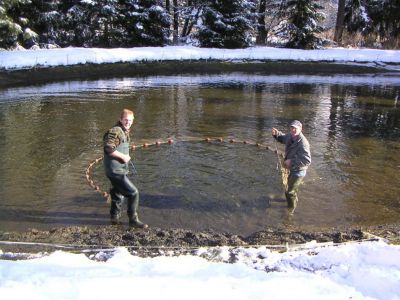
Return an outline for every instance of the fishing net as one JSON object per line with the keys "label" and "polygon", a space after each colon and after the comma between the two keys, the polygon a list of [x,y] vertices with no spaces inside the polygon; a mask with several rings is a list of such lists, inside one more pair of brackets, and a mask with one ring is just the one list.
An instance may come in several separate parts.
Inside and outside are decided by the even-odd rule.
{"label": "fishing net", "polygon": [[[287,184],[287,172],[282,166],[283,155],[279,152],[277,146],[273,147],[266,145],[249,141],[241,141],[233,139],[225,140],[221,138],[208,138],[204,139],[188,138],[177,141],[167,140],[131,146],[131,156],[134,162],[131,166],[131,175],[134,183],[140,191],[144,191],[144,201],[148,200],[154,208],[172,208],[180,205],[191,209],[208,210],[214,209],[233,210],[239,207],[260,207],[271,198],[264,195],[281,195]],[[104,175],[104,171],[102,167],[102,157],[98,157],[90,163],[85,172],[87,182],[96,191],[109,201],[108,189],[109,185],[108,179]]]}

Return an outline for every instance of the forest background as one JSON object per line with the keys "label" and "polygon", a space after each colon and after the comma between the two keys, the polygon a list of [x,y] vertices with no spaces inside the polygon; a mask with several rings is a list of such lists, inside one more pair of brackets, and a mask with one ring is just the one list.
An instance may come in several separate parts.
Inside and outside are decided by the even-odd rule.
{"label": "forest background", "polygon": [[64,0],[0,0],[0,48],[4,50],[14,50],[68,47],[95,47],[106,48],[181,45],[194,45],[200,47],[227,48],[232,49],[250,47],[254,45],[306,49],[316,49],[325,47],[344,46],[392,49],[399,49],[400,21],[400,0],[325,0],[321,1],[307,0]]}

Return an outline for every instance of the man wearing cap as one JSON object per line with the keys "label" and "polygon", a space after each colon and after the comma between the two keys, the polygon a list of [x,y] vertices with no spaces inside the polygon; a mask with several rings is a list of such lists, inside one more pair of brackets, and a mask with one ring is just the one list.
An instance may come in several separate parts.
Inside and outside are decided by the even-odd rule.
{"label": "man wearing cap", "polygon": [[308,167],[311,163],[311,159],[310,146],[308,141],[302,133],[302,125],[300,121],[295,120],[290,123],[290,133],[285,134],[275,128],[272,128],[272,136],[279,142],[285,145],[284,167],[289,170],[288,183],[287,191],[285,192],[289,210],[292,214],[297,206],[298,198],[297,194],[299,187],[303,180]]}

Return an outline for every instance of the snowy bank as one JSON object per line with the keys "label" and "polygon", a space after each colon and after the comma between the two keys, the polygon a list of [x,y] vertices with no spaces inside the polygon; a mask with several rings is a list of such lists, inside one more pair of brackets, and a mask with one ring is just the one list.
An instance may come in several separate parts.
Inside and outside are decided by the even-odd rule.
{"label": "snowy bank", "polygon": [[339,48],[319,50],[304,50],[280,48],[262,47],[255,47],[243,49],[221,49],[199,48],[191,46],[171,46],[167,47],[150,47],[105,49],[95,48],[71,48],[40,50],[12,51],[4,51],[0,52],[0,69],[9,70],[14,70],[36,68],[41,67],[68,66],[80,64],[92,64],[133,63],[155,61],[185,61],[208,60],[237,61],[290,61],[313,62],[358,63],[389,64],[400,64],[400,51],[396,50],[352,49]]}
{"label": "snowy bank", "polygon": [[90,259],[83,254],[74,254],[60,251],[33,259],[16,261],[0,260],[0,299],[110,299],[120,295],[125,298],[166,299],[294,299],[400,299],[400,246],[389,245],[381,241],[326,246],[310,243],[306,249],[281,253],[263,247],[253,248],[200,248],[195,255],[184,255],[176,257],[162,256],[151,258],[141,258],[132,254],[125,248],[118,248],[111,254],[100,252]]}

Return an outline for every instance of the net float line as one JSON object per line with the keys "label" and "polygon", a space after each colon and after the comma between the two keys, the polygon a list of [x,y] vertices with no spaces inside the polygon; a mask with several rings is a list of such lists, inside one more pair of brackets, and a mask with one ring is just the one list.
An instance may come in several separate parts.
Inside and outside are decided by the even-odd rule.
{"label": "net float line", "polygon": [[[187,137],[185,138],[180,138],[179,140],[175,140],[171,138],[164,140],[158,140],[151,142],[147,142],[140,144],[133,144],[129,147],[132,151],[142,148],[147,148],[153,146],[159,146],[164,144],[171,145],[178,142],[205,142],[210,143],[214,142],[235,144],[241,144],[253,146],[257,147],[261,149],[272,151],[276,154],[280,160],[284,157],[283,153],[279,152],[277,148],[274,149],[270,146],[265,144],[247,140],[241,140],[232,138],[226,139],[219,137],[195,138],[197,137]],[[103,155],[91,161],[85,170],[85,176],[87,184],[96,192],[106,199],[107,203],[111,202],[110,196],[108,192],[103,190],[97,182],[92,178],[93,172],[92,170],[95,165],[103,160],[104,156]],[[287,175],[284,179],[286,173],[281,164],[281,170],[283,185],[287,179]]]}

